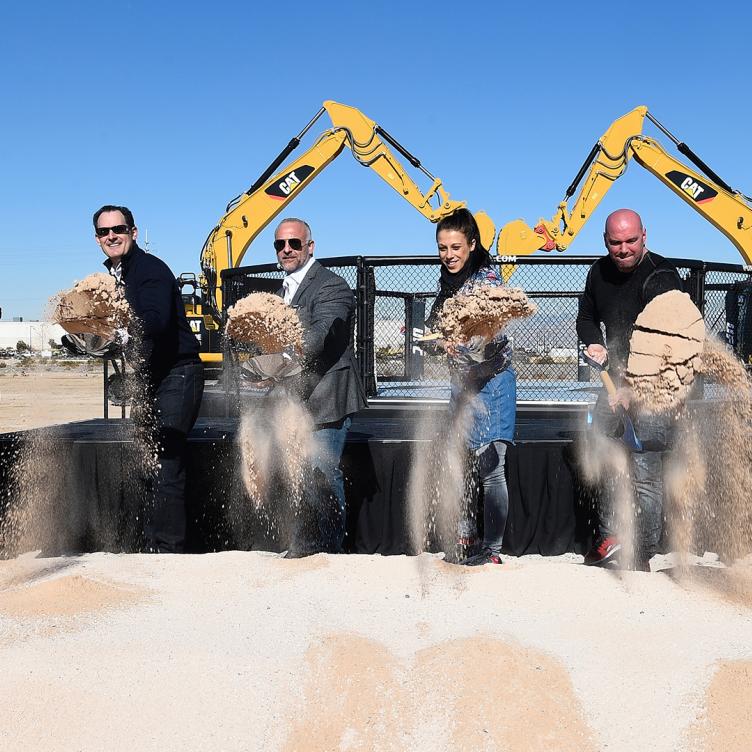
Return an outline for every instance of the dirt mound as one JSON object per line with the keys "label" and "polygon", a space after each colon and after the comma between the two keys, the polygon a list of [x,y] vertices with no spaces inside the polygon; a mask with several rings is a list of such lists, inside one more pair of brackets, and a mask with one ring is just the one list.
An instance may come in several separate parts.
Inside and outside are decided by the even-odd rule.
{"label": "dirt mound", "polygon": [[77,575],[71,575],[34,583],[0,592],[0,613],[14,617],[28,617],[71,616],[129,605],[143,599],[143,594],[133,588],[124,588],[109,582],[101,582]]}
{"label": "dirt mound", "polygon": [[701,365],[701,357],[706,333],[702,315],[687,294],[677,291],[670,291],[658,296],[648,303],[636,320],[631,338],[626,378],[642,408],[651,412],[659,412],[674,408],[684,401]]}
{"label": "dirt mound", "polygon": [[752,702],[752,661],[728,661],[719,663],[718,669],[706,692],[704,717],[693,727],[690,735],[691,749],[703,749],[707,752],[742,752],[750,749],[749,726],[743,719],[749,719],[749,709]]}
{"label": "dirt mound", "polygon": [[[307,652],[303,703],[289,718],[289,734],[282,747],[285,751],[299,750],[368,749],[395,750],[410,749],[496,750],[568,750],[582,752],[596,749],[595,736],[585,721],[582,707],[563,664],[540,651],[482,636],[449,640],[419,651],[409,664],[378,642],[350,634],[328,634]],[[499,678],[485,681],[482,676]]]}
{"label": "dirt mound", "polygon": [[489,341],[512,320],[529,316],[537,312],[537,306],[528,299],[524,291],[519,288],[480,286],[471,295],[458,295],[447,300],[442,307],[439,323],[439,329],[447,343],[466,343],[471,337],[479,336]]}
{"label": "dirt mound", "polygon": [[277,353],[291,347],[298,352],[302,352],[302,327],[296,311],[285,303],[280,297],[267,293],[252,293],[239,301],[228,309],[227,335],[237,342],[253,344],[259,347],[264,354]]}
{"label": "dirt mound", "polygon": [[116,284],[115,278],[109,274],[99,272],[90,275],[75,284],[71,289],[58,293],[51,301],[51,318],[71,334],[94,334],[106,338],[111,338],[116,329],[127,327],[130,316],[130,309],[121,289]]}

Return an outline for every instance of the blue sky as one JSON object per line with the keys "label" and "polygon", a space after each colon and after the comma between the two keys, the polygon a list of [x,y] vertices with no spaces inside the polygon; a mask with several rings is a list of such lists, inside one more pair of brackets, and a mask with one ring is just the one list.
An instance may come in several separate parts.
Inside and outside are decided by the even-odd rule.
{"label": "blue sky", "polygon": [[[549,218],[591,146],[614,119],[642,103],[735,188],[752,194],[748,52],[751,3],[732,1],[724,3],[519,3],[224,3],[159,2],[2,4],[0,155],[3,195],[0,204],[0,303],[4,317],[37,318],[49,296],[99,267],[103,258],[91,235],[90,215],[101,203],[125,203],[133,209],[142,234],[147,229],[152,250],[166,260],[175,273],[197,271],[201,245],[229,200],[247,187],[328,98],[353,105],[387,129],[443,180],[452,197],[488,212],[499,226],[519,216],[531,224],[541,216]],[[312,223],[319,255],[434,253],[433,227],[371,172],[356,165],[347,150],[289,206]],[[651,249],[666,255],[741,263],[741,257],[728,240],[640,167],[632,163],[567,253],[600,254],[603,219],[613,209],[628,205],[643,213]],[[270,228],[254,242],[243,263],[273,261]],[[297,154],[328,126],[322,118]],[[655,130],[645,132],[669,145]]]}

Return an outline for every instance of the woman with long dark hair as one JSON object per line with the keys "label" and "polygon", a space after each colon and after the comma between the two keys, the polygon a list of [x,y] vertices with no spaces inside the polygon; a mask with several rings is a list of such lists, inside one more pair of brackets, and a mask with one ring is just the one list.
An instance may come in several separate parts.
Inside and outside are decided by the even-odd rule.
{"label": "woman with long dark hair", "polygon": [[[516,376],[511,367],[512,346],[502,330],[490,341],[476,336],[456,347],[447,345],[451,385],[450,412],[454,417],[462,410],[469,410],[468,420],[456,422],[464,432],[464,439],[472,459],[472,471],[476,473],[483,492],[483,539],[478,547],[473,530],[467,528],[468,520],[461,520],[460,543],[467,546],[467,556],[459,562],[465,565],[502,564],[501,551],[509,504],[505,470],[506,446],[513,443],[516,409]],[[437,223],[436,238],[441,265],[441,273],[439,293],[427,322],[429,328],[434,328],[445,301],[456,295],[470,296],[481,286],[500,286],[504,283],[494,266],[489,253],[482,245],[478,225],[468,209],[460,209]]]}

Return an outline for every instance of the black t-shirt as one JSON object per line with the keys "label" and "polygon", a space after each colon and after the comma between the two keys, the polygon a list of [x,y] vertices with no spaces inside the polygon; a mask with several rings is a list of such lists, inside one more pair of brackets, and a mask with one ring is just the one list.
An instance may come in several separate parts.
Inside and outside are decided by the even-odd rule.
{"label": "black t-shirt", "polygon": [[[624,372],[629,352],[629,341],[635,320],[647,303],[657,296],[670,290],[682,290],[681,280],[675,267],[663,257],[651,252],[646,252],[640,264],[631,272],[621,273],[608,255],[594,262],[589,271],[584,292],[580,299],[576,326],[579,339],[587,346],[593,344],[606,345],[608,349],[610,369],[619,372]],[[605,326],[607,343],[604,343],[600,324]]]}

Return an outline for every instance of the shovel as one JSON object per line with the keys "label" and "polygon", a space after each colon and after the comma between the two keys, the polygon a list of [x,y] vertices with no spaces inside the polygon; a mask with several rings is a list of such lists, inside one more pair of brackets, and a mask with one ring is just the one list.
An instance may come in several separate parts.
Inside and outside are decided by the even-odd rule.
{"label": "shovel", "polygon": [[[643,452],[643,447],[642,442],[636,435],[633,423],[623,405],[617,403],[616,412],[623,424],[624,429],[621,438],[623,442],[631,451],[638,452]],[[582,355],[585,362],[598,371],[602,382],[609,396],[614,396],[617,390],[607,370],[606,365],[599,363],[591,358],[583,350]]]}

